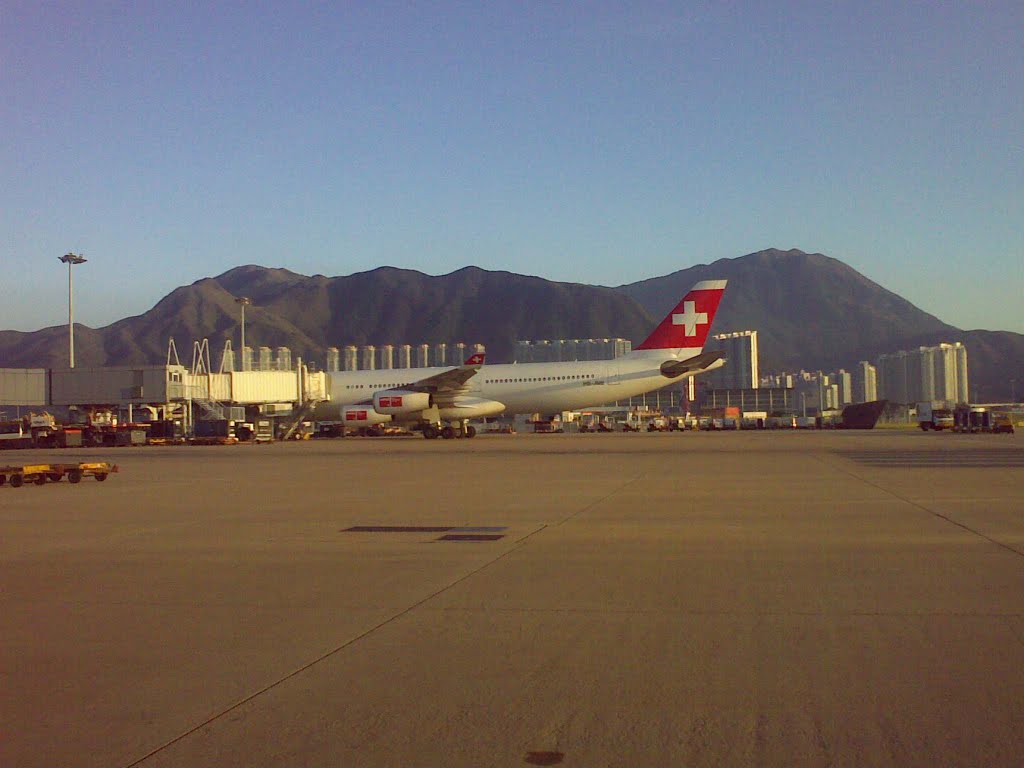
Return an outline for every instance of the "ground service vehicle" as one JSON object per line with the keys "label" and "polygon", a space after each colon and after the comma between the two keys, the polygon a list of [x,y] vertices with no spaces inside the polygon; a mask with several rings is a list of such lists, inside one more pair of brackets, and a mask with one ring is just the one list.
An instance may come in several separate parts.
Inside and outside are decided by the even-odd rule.
{"label": "ground service vehicle", "polygon": [[18,488],[27,483],[43,485],[49,482],[58,482],[65,476],[71,484],[77,484],[86,476],[93,476],[97,481],[104,482],[109,474],[118,472],[118,466],[103,462],[93,462],[89,463],[63,464],[43,464],[8,466],[0,466],[0,485],[8,484],[13,488]]}
{"label": "ground service vehicle", "polygon": [[955,431],[966,433],[984,432],[1013,434],[1015,430],[1012,419],[1008,413],[1001,411],[994,411],[982,406],[959,405],[954,413]]}
{"label": "ground service vehicle", "polygon": [[998,412],[994,412],[992,419],[992,431],[995,433],[1004,433],[1013,434],[1015,430],[1010,414]]}
{"label": "ground service vehicle", "polygon": [[920,428],[924,431],[932,430],[939,431],[954,428],[954,418],[952,410],[939,404],[930,402],[921,402],[917,404],[918,420]]}

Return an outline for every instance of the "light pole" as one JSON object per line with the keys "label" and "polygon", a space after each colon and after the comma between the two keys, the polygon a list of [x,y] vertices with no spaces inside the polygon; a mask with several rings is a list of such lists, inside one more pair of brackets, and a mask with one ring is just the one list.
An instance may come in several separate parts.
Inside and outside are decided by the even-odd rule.
{"label": "light pole", "polygon": [[247,297],[235,297],[235,302],[239,304],[241,309],[240,328],[240,346],[239,353],[241,357],[240,364],[241,370],[245,370],[244,366],[245,356],[245,307],[251,304],[251,300]]}
{"label": "light pole", "polygon": [[72,266],[84,263],[88,260],[82,256],[69,252],[58,259],[68,265],[68,292],[69,296],[68,309],[69,343],[69,368],[75,368],[74,351],[73,328],[73,304],[72,281]]}

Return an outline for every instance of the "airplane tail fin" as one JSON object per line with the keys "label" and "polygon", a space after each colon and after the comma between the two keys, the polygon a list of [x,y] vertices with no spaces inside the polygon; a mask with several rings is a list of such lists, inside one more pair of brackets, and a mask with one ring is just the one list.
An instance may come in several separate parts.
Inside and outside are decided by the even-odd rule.
{"label": "airplane tail fin", "polygon": [[485,361],[485,353],[478,353],[473,354],[464,361],[463,366],[482,366]]}
{"label": "airplane tail fin", "polygon": [[684,352],[688,355],[698,354],[704,345],[727,284],[727,280],[705,280],[697,283],[680,301],[677,305],[661,322],[644,342],[632,349],[636,351],[657,351],[675,355]]}

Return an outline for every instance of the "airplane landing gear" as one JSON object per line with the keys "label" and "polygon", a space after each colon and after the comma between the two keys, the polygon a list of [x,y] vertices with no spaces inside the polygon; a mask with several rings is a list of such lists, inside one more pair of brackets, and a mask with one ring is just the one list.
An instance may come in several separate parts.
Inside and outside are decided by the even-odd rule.
{"label": "airplane landing gear", "polygon": [[476,436],[477,432],[476,428],[470,425],[465,421],[460,421],[441,426],[429,423],[424,424],[422,428],[422,433],[425,439],[436,439],[440,437],[444,439],[471,438]]}

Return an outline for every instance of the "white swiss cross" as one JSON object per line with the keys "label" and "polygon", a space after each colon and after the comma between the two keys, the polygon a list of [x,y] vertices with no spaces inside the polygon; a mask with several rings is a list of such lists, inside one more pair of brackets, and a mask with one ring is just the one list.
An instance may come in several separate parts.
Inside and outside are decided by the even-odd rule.
{"label": "white swiss cross", "polygon": [[706,312],[697,313],[695,301],[684,301],[684,313],[675,313],[671,316],[673,325],[685,325],[685,335],[688,337],[697,335],[697,325],[707,324],[708,320]]}

